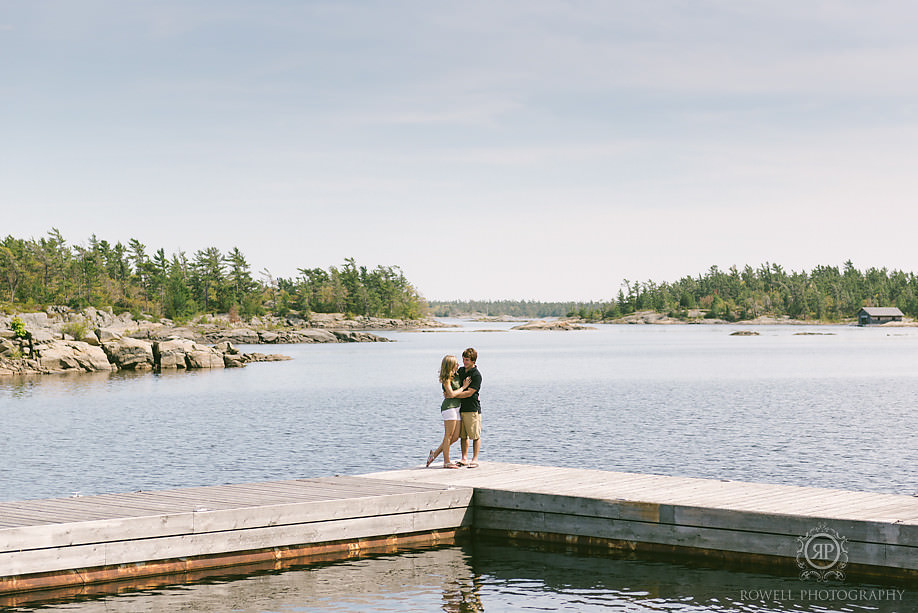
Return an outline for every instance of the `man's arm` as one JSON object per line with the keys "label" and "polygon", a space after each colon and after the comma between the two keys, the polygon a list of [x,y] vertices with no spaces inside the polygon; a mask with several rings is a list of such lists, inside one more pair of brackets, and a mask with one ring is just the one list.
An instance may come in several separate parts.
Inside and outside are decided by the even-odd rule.
{"label": "man's arm", "polygon": [[458,398],[460,399],[469,397],[476,393],[478,390],[473,388],[469,388],[463,391],[459,391],[454,394],[453,398]]}
{"label": "man's arm", "polygon": [[456,397],[461,398],[459,399],[467,398],[477,393],[480,388],[482,379],[480,375],[477,371],[473,371],[473,374],[466,380],[469,382],[464,385],[468,385],[467,389],[461,391],[457,393]]}

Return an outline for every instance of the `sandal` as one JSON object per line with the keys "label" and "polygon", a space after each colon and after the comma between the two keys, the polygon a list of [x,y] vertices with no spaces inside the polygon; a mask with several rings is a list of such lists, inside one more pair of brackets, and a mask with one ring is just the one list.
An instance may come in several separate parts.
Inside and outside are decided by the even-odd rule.
{"label": "sandal", "polygon": [[460,466],[454,463],[450,463],[448,464],[444,464],[443,468],[446,469],[458,469],[461,467]]}
{"label": "sandal", "polygon": [[426,466],[427,467],[429,467],[434,460],[436,459],[436,455],[434,450],[430,450],[427,461]]}

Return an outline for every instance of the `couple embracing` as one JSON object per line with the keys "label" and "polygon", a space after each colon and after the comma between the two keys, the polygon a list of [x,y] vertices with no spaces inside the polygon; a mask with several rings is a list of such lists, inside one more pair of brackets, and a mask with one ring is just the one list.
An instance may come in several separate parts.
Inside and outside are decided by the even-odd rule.
{"label": "couple embracing", "polygon": [[[444,426],[444,436],[439,447],[430,451],[427,461],[428,468],[442,452],[444,459],[444,468],[455,469],[465,466],[472,468],[478,467],[478,459],[480,447],[481,413],[479,394],[482,378],[476,366],[477,352],[474,348],[467,348],[462,354],[463,367],[459,367],[455,356],[447,355],[442,359],[439,376],[444,398],[441,408],[441,416]],[[457,464],[449,460],[449,450],[452,443],[461,438],[461,459]],[[468,440],[472,440],[472,459],[468,459]]]}

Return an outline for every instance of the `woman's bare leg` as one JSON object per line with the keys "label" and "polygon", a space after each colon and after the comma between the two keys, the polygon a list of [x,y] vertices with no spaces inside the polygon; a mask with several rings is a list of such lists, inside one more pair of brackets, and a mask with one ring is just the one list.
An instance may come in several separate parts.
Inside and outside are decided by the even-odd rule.
{"label": "woman's bare leg", "polygon": [[444,436],[440,446],[437,450],[438,453],[442,451],[444,458],[444,465],[450,464],[449,453],[450,446],[457,439],[453,437],[458,433],[459,422],[456,420],[444,420]]}

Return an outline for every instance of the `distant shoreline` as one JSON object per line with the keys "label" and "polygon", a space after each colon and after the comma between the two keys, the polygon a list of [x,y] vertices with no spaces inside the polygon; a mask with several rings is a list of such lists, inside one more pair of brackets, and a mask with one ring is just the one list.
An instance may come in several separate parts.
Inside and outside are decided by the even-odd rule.
{"label": "distant shoreline", "polygon": [[[756,326],[788,325],[793,326],[858,326],[857,320],[853,318],[842,321],[802,320],[786,317],[760,316],[754,319],[732,321],[716,318],[706,318],[702,316],[687,318],[676,318],[654,311],[641,311],[618,318],[609,320],[594,320],[577,317],[546,317],[540,318],[501,316],[487,316],[472,314],[463,314],[455,318],[483,322],[519,323],[514,329],[560,329],[582,329],[586,326],[602,324],[611,325],[711,325]],[[890,322],[882,324],[875,324],[865,327],[918,327],[918,322],[910,320],[899,322]]]}

